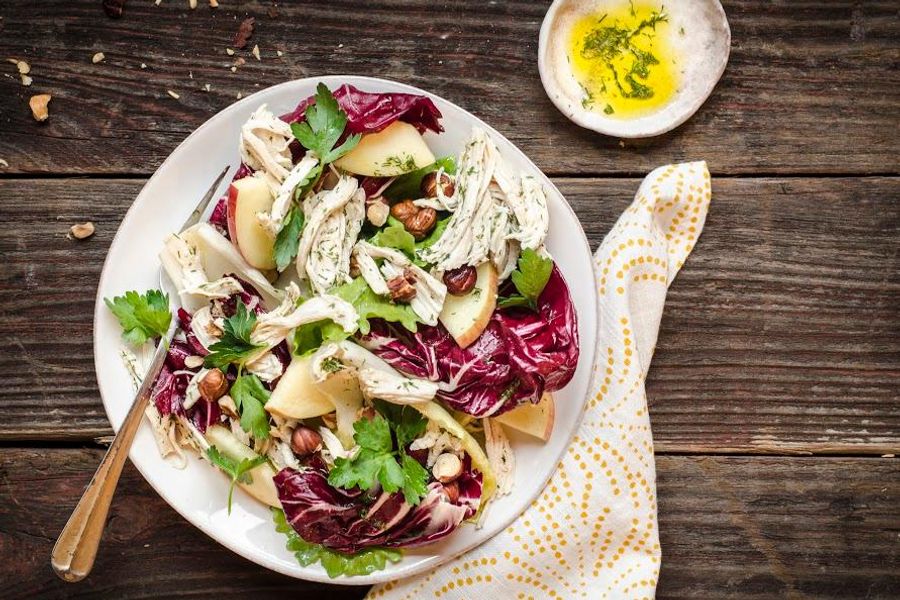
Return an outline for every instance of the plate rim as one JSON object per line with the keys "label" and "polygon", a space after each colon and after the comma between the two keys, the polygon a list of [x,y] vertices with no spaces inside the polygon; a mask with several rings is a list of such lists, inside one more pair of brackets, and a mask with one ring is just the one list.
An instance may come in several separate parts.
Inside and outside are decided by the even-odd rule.
{"label": "plate rim", "polygon": [[[260,96],[284,88],[302,84],[322,82],[329,86],[346,83],[348,79],[372,85],[377,90],[379,84],[385,83],[401,88],[403,93],[413,93],[436,99],[464,113],[472,125],[478,124],[490,134],[504,140],[543,178],[543,182],[551,187],[562,201],[562,206],[578,224],[578,245],[586,251],[592,277],[596,280],[596,268],[589,242],[580,220],[566,198],[549,177],[515,144],[504,135],[470,111],[439,95],[406,83],[386,78],[346,74],[302,77],[285,81],[259,90],[222,108],[196,128],[172,150],[143,185],[119,223],[106,254],[97,286],[92,327],[94,369],[103,408],[113,430],[117,433],[122,423],[112,418],[110,410],[111,402],[104,396],[100,371],[101,359],[98,338],[98,323],[105,313],[105,303],[101,293],[112,276],[109,268],[110,258],[124,241],[121,227],[141,203],[149,186],[174,160],[174,156],[201,131],[212,127],[228,113],[257,102]],[[132,456],[133,446],[129,451],[129,459],[147,483],[163,501],[193,527],[199,530],[216,543],[259,566],[299,580],[336,585],[372,585],[413,576],[437,567],[486,543],[520,517],[528,508],[531,503],[523,503],[522,509],[514,511],[514,515],[485,527],[487,534],[483,540],[474,540],[454,552],[392,570],[390,563],[382,570],[365,575],[330,578],[325,572],[309,571],[300,574],[283,566],[278,562],[249,552],[233,538],[220,539],[205,523],[197,523],[156,485]],[[548,460],[553,466],[541,483],[535,497],[540,495],[556,471],[559,463],[568,449],[583,420],[590,395],[590,384],[583,397],[572,429],[557,455]],[[600,328],[599,297],[596,287],[592,282],[588,309],[592,312],[594,328],[589,333],[588,357],[582,347],[578,362],[586,362],[592,371],[596,353],[596,342]],[[579,346],[585,332],[579,314]],[[150,427],[142,418],[141,428]],[[588,372],[588,383],[593,378]]]}

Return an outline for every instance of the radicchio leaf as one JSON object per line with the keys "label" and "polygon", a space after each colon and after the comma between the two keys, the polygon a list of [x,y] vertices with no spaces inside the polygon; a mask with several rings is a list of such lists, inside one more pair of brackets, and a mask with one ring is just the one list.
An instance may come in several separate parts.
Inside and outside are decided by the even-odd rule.
{"label": "radicchio leaf", "polygon": [[420,504],[411,506],[405,502],[402,493],[371,493],[334,488],[327,483],[327,471],[318,466],[312,465],[300,470],[284,468],[274,478],[280,501],[288,521],[295,531],[305,540],[343,553],[352,553],[368,547],[412,547],[431,543],[449,534],[465,519],[475,514],[481,498],[481,475],[468,469],[458,478],[459,498],[455,503],[450,502],[440,483],[432,482]]}
{"label": "radicchio leaf", "polygon": [[460,348],[442,325],[433,327],[421,326],[413,333],[380,320],[373,320],[371,333],[361,340],[366,347],[399,370],[413,376],[441,382],[437,397],[450,407],[477,417],[501,414],[527,401],[538,403],[544,391],[555,391],[565,386],[574,374],[579,354],[577,320],[567,286],[558,268],[554,266],[553,272],[537,303],[537,312],[520,307],[495,311],[482,335],[466,349]]}
{"label": "radicchio leaf", "polygon": [[[359,133],[363,134],[379,132],[397,120],[412,124],[421,134],[428,130],[439,133],[444,130],[440,123],[441,114],[430,98],[420,95],[401,93],[366,92],[346,83],[333,92],[340,107],[347,113],[348,120],[344,135]],[[315,101],[312,96],[300,102],[292,112],[280,117],[284,122],[292,123],[303,120],[307,107]]]}

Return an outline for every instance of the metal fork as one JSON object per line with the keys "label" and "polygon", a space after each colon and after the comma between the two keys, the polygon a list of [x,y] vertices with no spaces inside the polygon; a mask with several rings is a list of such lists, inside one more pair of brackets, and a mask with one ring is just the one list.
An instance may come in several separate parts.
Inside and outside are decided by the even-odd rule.
{"label": "metal fork", "polygon": [[[109,509],[125,460],[150,398],[152,386],[163,365],[170,342],[178,331],[177,318],[173,318],[169,329],[157,346],[149,368],[141,384],[131,407],[114,439],[63,530],[59,536],[51,554],[51,564],[55,573],[65,581],[76,582],[85,578],[92,569],[101,539]],[[213,199],[217,197],[216,192],[231,167],[225,167],[180,229],[181,232],[197,223]],[[167,285],[165,271],[160,267],[160,289],[172,289],[174,285]],[[177,299],[177,291],[170,292],[170,298]]]}

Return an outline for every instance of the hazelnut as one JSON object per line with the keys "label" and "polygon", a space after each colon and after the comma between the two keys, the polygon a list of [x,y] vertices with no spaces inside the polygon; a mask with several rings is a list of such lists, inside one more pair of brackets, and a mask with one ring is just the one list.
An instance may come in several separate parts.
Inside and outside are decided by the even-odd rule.
{"label": "hazelnut", "polygon": [[390,209],[390,214],[401,222],[404,222],[411,217],[418,213],[419,209],[412,200],[404,200],[393,205]]}
{"label": "hazelnut", "polygon": [[211,402],[215,402],[228,392],[229,385],[224,373],[219,368],[215,368],[208,371],[198,385],[199,393],[204,400]]}
{"label": "hazelnut", "polygon": [[377,414],[374,408],[370,406],[360,408],[357,414],[358,419],[360,420],[364,419],[370,421],[375,418],[376,414]]}
{"label": "hazelnut", "polygon": [[458,484],[454,481],[443,485],[443,490],[447,498],[450,503],[454,504],[458,503],[459,497],[459,488]]}
{"label": "hazelnut", "polygon": [[406,269],[403,273],[387,281],[387,285],[391,299],[395,302],[408,303],[416,297],[416,290],[414,286],[416,282],[415,276],[410,270]]}
{"label": "hazelnut", "polygon": [[227,394],[218,399],[218,404],[223,413],[232,418],[239,418],[237,407],[233,399],[230,395]]}
{"label": "hazelnut", "polygon": [[390,212],[390,208],[386,201],[381,197],[377,197],[366,201],[367,206],[366,213],[366,217],[371,224],[377,227],[383,226],[387,221],[388,216]]}
{"label": "hazelnut", "polygon": [[446,484],[455,481],[461,475],[463,468],[462,462],[459,457],[451,453],[444,453],[438,456],[432,468],[432,475],[441,483]]}
{"label": "hazelnut", "polygon": [[293,452],[300,457],[305,457],[321,449],[322,445],[322,438],[320,434],[312,429],[304,426],[297,426],[292,433],[290,445]]}
{"label": "hazelnut", "polygon": [[393,217],[402,222],[406,230],[413,235],[416,240],[421,240],[435,227],[437,220],[437,212],[431,208],[421,208],[415,205],[412,200],[405,200],[392,206],[390,212]]}
{"label": "hazelnut", "polygon": [[448,293],[455,296],[460,296],[468,294],[475,286],[477,279],[477,273],[475,268],[471,266],[466,265],[446,271],[443,276],[443,281],[447,288]]}
{"label": "hazelnut", "polygon": [[[420,188],[422,193],[425,198],[433,198],[437,197],[438,178],[437,172],[432,172],[425,175],[421,182]],[[455,190],[455,186],[453,180],[445,173],[441,173],[440,184],[444,196],[449,197],[453,195]]]}
{"label": "hazelnut", "polygon": [[70,229],[70,236],[79,240],[85,239],[93,235],[95,231],[95,225],[91,222],[87,222],[73,225]]}

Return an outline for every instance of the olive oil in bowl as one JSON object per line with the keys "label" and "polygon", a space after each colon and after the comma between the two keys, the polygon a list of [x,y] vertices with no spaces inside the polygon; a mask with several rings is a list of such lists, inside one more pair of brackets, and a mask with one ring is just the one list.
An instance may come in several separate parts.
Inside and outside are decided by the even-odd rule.
{"label": "olive oil in bowl", "polygon": [[567,43],[567,55],[573,74],[584,92],[582,107],[615,118],[627,119],[647,115],[662,107],[673,98],[677,89],[677,69],[675,52],[669,41],[669,19],[663,7],[649,4],[623,3],[619,8],[582,16],[572,26]]}

